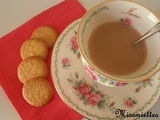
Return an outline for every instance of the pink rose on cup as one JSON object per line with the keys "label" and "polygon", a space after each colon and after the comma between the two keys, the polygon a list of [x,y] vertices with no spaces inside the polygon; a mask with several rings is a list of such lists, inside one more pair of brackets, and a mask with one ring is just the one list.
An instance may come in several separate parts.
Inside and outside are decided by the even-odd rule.
{"label": "pink rose on cup", "polygon": [[123,24],[126,25],[131,25],[132,21],[128,18],[124,18],[126,19],[123,19]]}
{"label": "pink rose on cup", "polygon": [[88,104],[93,105],[93,106],[98,105],[99,101],[100,103],[101,97],[100,95],[95,93],[95,92],[90,93],[92,94],[87,94],[86,93],[85,98],[88,102]]}
{"label": "pink rose on cup", "polygon": [[78,36],[73,36],[70,41],[70,42],[72,49],[76,51],[77,50],[78,50],[77,37]]}
{"label": "pink rose on cup", "polygon": [[80,94],[85,95],[90,93],[91,91],[91,89],[89,85],[84,83],[83,84],[79,84],[78,86],[78,90]]}
{"label": "pink rose on cup", "polygon": [[98,79],[93,73],[93,69],[91,67],[87,66],[86,65],[85,69],[90,76],[93,80],[98,80]]}
{"label": "pink rose on cup", "polygon": [[129,83],[116,82],[113,84],[118,87],[119,86],[123,86]]}

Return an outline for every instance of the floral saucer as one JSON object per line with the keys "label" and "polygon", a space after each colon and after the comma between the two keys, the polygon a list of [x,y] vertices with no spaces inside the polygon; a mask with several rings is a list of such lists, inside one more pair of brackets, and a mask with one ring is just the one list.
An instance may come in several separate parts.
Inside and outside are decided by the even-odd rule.
{"label": "floral saucer", "polygon": [[59,37],[54,47],[52,55],[51,68],[51,72],[54,84],[60,96],[66,104],[79,113],[84,116],[92,120],[132,120],[138,117],[158,117],[157,113],[150,113],[149,110],[154,106],[158,99],[160,94],[160,72],[151,78],[149,80],[137,83],[133,83],[120,87],[107,87],[96,82],[92,80],[85,70],[80,58],[80,54],[78,50],[77,41],[77,31],[80,20],[76,20],[76,21],[70,24],[62,33]]}

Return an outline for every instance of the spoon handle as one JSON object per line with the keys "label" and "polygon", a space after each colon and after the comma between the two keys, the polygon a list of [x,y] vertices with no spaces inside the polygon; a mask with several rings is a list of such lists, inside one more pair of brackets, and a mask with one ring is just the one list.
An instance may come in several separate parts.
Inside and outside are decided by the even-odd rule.
{"label": "spoon handle", "polygon": [[136,45],[137,44],[146,38],[147,38],[152,35],[158,32],[159,30],[160,32],[160,22],[159,22],[154,26],[146,33],[137,40],[134,42],[133,41],[133,45]]}

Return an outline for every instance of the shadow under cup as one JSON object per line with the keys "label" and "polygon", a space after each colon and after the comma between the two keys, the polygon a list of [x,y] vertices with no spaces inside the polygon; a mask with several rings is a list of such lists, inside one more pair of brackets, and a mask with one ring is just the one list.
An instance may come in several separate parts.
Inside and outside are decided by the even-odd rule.
{"label": "shadow under cup", "polygon": [[88,50],[88,41],[92,31],[102,24],[109,22],[116,22],[126,18],[130,19],[132,21],[132,25],[140,34],[144,34],[160,20],[149,10],[138,4],[132,2],[126,1],[107,1],[99,4],[90,9],[82,18],[79,26],[78,33],[78,45],[81,53],[82,59],[82,61],[87,72],[91,77],[99,83],[100,83],[106,86],[113,87],[122,86],[127,84],[131,82],[138,82],[143,81],[148,79],[159,71],[160,65],[160,32],[157,33],[150,37],[145,40],[147,49],[147,54],[146,59],[143,65],[136,71],[134,73],[122,76],[115,75],[107,73],[98,68],[90,57]]}

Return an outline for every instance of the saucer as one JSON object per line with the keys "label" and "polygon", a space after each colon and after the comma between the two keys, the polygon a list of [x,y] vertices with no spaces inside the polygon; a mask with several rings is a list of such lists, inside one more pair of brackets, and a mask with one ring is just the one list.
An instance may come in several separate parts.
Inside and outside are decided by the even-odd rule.
{"label": "saucer", "polygon": [[80,21],[80,19],[70,24],[62,33],[59,37],[55,45],[52,53],[51,66],[51,73],[54,84],[57,91],[62,99],[67,105],[80,114],[92,120],[132,120],[138,117],[158,117],[158,114],[154,113],[149,113],[149,111],[155,104],[158,100],[160,93],[160,71],[150,79],[146,81],[135,83],[131,83],[121,87],[107,87],[98,83],[92,79],[86,72],[84,68],[83,64],[80,58],[80,52],[78,51],[77,40],[77,32]]}

